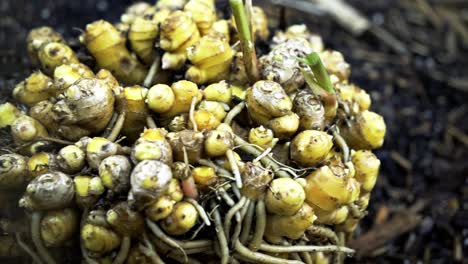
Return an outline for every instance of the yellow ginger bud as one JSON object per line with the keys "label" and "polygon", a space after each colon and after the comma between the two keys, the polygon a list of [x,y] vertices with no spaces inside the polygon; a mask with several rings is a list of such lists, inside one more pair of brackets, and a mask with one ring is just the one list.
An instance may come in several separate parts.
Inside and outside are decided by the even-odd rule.
{"label": "yellow ginger bud", "polygon": [[15,120],[23,114],[17,107],[10,103],[5,103],[0,105],[0,128],[5,128],[3,127],[9,126],[13,124]]}
{"label": "yellow ginger bud", "polygon": [[351,122],[351,126],[345,125],[341,127],[341,133],[344,138],[350,147],[356,149],[375,149],[381,147],[383,144],[386,131],[386,126],[383,117],[373,112],[367,110],[358,114],[355,119]]}
{"label": "yellow ginger bud", "polygon": [[79,63],[78,59],[76,55],[70,47],[63,43],[59,42],[50,42],[40,47],[38,55],[39,60],[41,65],[41,69],[48,75],[52,75],[57,67],[61,65],[66,64]]}
{"label": "yellow ginger bud", "polygon": [[194,206],[190,203],[183,201],[177,203],[174,208],[171,214],[163,221],[161,226],[168,234],[173,235],[181,235],[187,233],[195,225],[198,218],[198,212]]}
{"label": "yellow ginger bud", "polygon": [[110,252],[115,249],[119,247],[121,240],[119,236],[112,230],[105,227],[89,224],[85,224],[81,230],[81,238],[83,242],[84,247],[88,250],[94,253],[100,254],[104,254]]}
{"label": "yellow ginger bud", "polygon": [[228,42],[220,38],[211,36],[204,36],[197,42],[193,48],[189,49],[188,58],[194,66],[190,67],[186,73],[186,78],[196,83],[201,84],[209,82],[216,82],[227,78],[230,70],[230,64],[234,55],[234,53]]}
{"label": "yellow ginger bud", "polygon": [[327,211],[335,210],[340,205],[351,203],[358,198],[360,188],[359,184],[355,179],[340,175],[336,175],[330,166],[322,166],[310,174],[306,178],[307,184],[305,188],[307,202],[311,203],[320,208]]}
{"label": "yellow ginger bud", "polygon": [[32,106],[40,101],[45,100],[55,95],[55,87],[54,87],[51,79],[40,71],[39,71],[32,74],[27,78],[16,86],[13,91],[13,97],[18,101],[29,106]]}
{"label": "yellow ginger bud", "polygon": [[162,68],[174,70],[180,69],[184,64],[187,57],[187,49],[197,42],[200,38],[200,34],[195,23],[189,15],[182,11],[175,11],[168,16],[161,26],[161,32],[160,47],[167,52],[163,55],[162,62]]}
{"label": "yellow ginger bud", "polygon": [[147,71],[139,61],[131,55],[125,45],[126,39],[113,25],[108,22],[101,20],[86,25],[86,31],[82,39],[82,41],[90,52],[95,58],[99,67],[110,70],[116,77],[116,78],[125,83],[134,84],[140,83],[144,80]]}
{"label": "yellow ginger bud", "polygon": [[209,31],[216,19],[215,7],[213,1],[209,0],[191,0],[185,5],[184,10],[185,12],[190,15],[196,24],[202,36],[203,36],[209,33]]}
{"label": "yellow ginger bud", "polygon": [[249,143],[254,144],[264,149],[271,148],[273,147],[277,140],[275,140],[274,136],[273,131],[263,126],[258,126],[260,127],[253,128],[250,130],[248,138]]}
{"label": "yellow ginger bud", "polygon": [[290,216],[272,215],[267,216],[267,222],[265,232],[265,237],[269,242],[274,243],[279,243],[285,238],[294,239],[292,240],[298,239],[303,235],[307,228],[309,228],[314,222],[316,218],[313,210],[311,206],[306,203],[305,202],[296,214]]}
{"label": "yellow ginger bud", "polygon": [[370,192],[375,185],[377,178],[380,166],[380,161],[371,151],[365,150],[359,150],[352,154],[352,162],[354,165],[356,171],[355,178],[361,183],[361,187],[364,192]]}
{"label": "yellow ginger bud", "polygon": [[305,130],[297,135],[292,141],[291,144],[290,153],[291,157],[295,162],[304,167],[308,167],[313,166],[325,159],[333,146],[332,137],[325,132],[314,130]]}

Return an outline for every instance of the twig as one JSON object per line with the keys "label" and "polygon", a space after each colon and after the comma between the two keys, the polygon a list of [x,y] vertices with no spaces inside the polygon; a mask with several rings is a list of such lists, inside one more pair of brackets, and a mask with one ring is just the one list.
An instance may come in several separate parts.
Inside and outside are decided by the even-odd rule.
{"label": "twig", "polygon": [[403,55],[408,53],[408,51],[404,43],[399,40],[389,32],[383,28],[378,26],[373,25],[369,30],[370,34],[371,33],[381,41],[388,46],[398,53]]}
{"label": "twig", "polygon": [[336,21],[336,22],[356,36],[360,35],[370,28],[370,23],[366,17],[361,14],[353,7],[348,4],[344,1],[340,0],[314,0],[317,4],[322,10],[326,10]]}
{"label": "twig", "polygon": [[417,6],[421,12],[425,14],[434,26],[438,29],[439,29],[442,27],[443,23],[442,19],[438,16],[432,8],[427,2],[426,0],[416,0]]}
{"label": "twig", "polygon": [[420,224],[422,220],[421,216],[414,213],[408,210],[408,211],[395,215],[392,219],[383,224],[377,226],[372,229],[355,240],[350,241],[349,246],[352,248],[356,249],[357,255],[362,257],[370,255],[374,250],[379,248],[386,244],[389,241],[394,239],[402,234],[408,232],[416,227]]}
{"label": "twig", "polygon": [[444,18],[453,29],[460,37],[461,38],[464,45],[467,46],[468,44],[468,30],[463,23],[455,13],[445,8],[438,8],[436,9],[439,14],[444,17]]}
{"label": "twig", "polygon": [[395,151],[391,151],[390,153],[390,157],[396,162],[403,168],[408,172],[411,172],[412,170],[412,165],[410,161],[397,152]]}
{"label": "twig", "polygon": [[462,143],[466,146],[468,146],[468,135],[467,135],[462,131],[456,127],[452,125],[450,125],[447,130],[447,134],[448,133],[456,139]]}
{"label": "twig", "polygon": [[449,77],[447,81],[448,81],[449,88],[450,87],[463,92],[468,92],[468,80],[467,78],[453,77]]}
{"label": "twig", "polygon": [[271,0],[272,4],[277,5],[283,7],[295,9],[300,11],[308,13],[314,16],[322,16],[326,14],[328,10],[324,10],[323,7],[317,5],[309,0],[297,0],[293,1],[289,0]]}
{"label": "twig", "polygon": [[463,253],[463,248],[460,236],[455,236],[453,243],[454,245],[453,253],[453,257],[455,261],[462,262],[464,258]]}

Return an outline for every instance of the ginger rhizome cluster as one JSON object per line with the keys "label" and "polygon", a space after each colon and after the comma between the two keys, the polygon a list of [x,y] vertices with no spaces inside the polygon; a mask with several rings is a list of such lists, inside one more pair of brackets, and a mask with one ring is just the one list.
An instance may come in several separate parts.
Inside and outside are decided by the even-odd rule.
{"label": "ginger rhizome cluster", "polygon": [[[14,87],[11,101],[0,105],[0,125],[12,134],[12,151],[0,156],[0,188],[7,198],[23,210],[25,227],[15,230],[18,243],[36,263],[63,263],[56,251],[66,252],[77,246],[84,263],[165,263],[169,261],[186,263],[328,263],[354,251],[346,247],[343,237],[351,237],[366,209],[379,172],[380,161],[372,151],[382,146],[386,130],[383,118],[371,110],[371,98],[366,91],[349,81],[351,67],[340,52],[325,48],[320,36],[311,33],[305,25],[292,25],[283,31],[269,28],[265,10],[248,2],[230,0],[232,13],[217,9],[213,0],[160,1],[155,4],[137,3],[128,8],[117,23],[99,20],[86,25],[79,40],[84,48],[74,51],[59,33],[48,27],[33,28],[27,39],[29,56],[37,70]],[[83,50],[94,60],[81,60]],[[9,198],[9,193],[22,192],[21,197]],[[260,52],[258,42],[266,44]]]}

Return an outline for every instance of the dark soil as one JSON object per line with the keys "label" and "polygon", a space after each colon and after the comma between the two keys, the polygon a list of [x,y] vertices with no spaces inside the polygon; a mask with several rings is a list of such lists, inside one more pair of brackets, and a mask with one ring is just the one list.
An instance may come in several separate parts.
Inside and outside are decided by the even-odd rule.
{"label": "dark soil", "polygon": [[[384,116],[387,124],[387,135],[385,145],[377,153],[382,162],[382,170],[369,207],[369,213],[357,233],[368,240],[354,240],[363,258],[350,261],[359,263],[468,263],[462,256],[468,256],[468,163],[465,158],[468,153],[468,61],[468,1],[458,0],[422,0],[418,1],[396,0],[351,0],[348,2],[365,14],[379,30],[384,29],[393,36],[395,40],[385,40],[370,31],[358,37],[349,33],[327,16],[313,16],[309,14],[290,10],[285,11],[286,24],[307,22],[312,30],[322,35],[327,47],[341,51],[352,66],[352,80],[371,94],[373,102],[372,109]],[[100,18],[115,21],[131,1],[89,0],[74,1],[60,0],[1,0],[0,5],[0,95],[6,101],[12,87],[33,71],[27,59],[25,40],[28,30],[39,25],[50,25],[70,39],[76,38],[87,23]],[[269,5],[269,12],[272,17],[279,17],[282,9]],[[401,228],[391,230],[399,222]],[[374,233],[380,229],[388,232]],[[429,3],[429,8],[423,3]]]}

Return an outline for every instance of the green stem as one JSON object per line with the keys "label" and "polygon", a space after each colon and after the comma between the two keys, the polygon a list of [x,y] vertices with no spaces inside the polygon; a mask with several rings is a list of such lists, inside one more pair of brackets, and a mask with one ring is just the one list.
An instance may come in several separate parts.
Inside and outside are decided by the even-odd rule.
{"label": "green stem", "polygon": [[252,84],[260,79],[259,75],[257,58],[254,44],[252,39],[252,35],[249,22],[247,18],[246,11],[242,2],[242,0],[230,0],[230,5],[236,24],[243,53],[244,62],[247,74],[249,79]]}
{"label": "green stem", "polygon": [[[333,87],[331,88],[331,92],[329,92],[314,79],[315,77],[312,72],[307,70],[301,69],[301,71],[305,79],[305,81],[311,90],[314,95],[318,97],[321,101],[325,109],[325,115],[326,119],[332,119],[336,116],[337,104],[337,98]],[[305,62],[302,58],[298,60]]]}
{"label": "green stem", "polygon": [[305,58],[299,58],[299,62],[300,61],[306,64],[310,67],[319,86],[321,86],[323,89],[332,94],[335,94],[335,92],[328,73],[320,58],[319,54],[315,52],[308,54]]}
{"label": "green stem", "polygon": [[255,44],[255,33],[253,27],[253,9],[252,0],[245,0],[245,7],[247,20],[249,24],[249,27],[251,35],[252,40]]}
{"label": "green stem", "polygon": [[300,70],[304,77],[305,81],[311,90],[314,95],[322,97],[327,95],[328,94],[316,81],[312,71],[306,70],[301,68]]}

